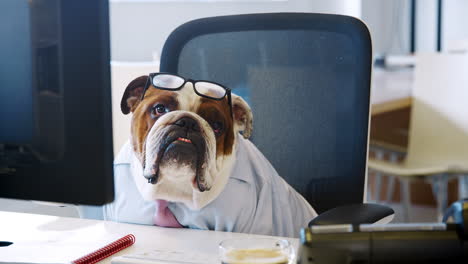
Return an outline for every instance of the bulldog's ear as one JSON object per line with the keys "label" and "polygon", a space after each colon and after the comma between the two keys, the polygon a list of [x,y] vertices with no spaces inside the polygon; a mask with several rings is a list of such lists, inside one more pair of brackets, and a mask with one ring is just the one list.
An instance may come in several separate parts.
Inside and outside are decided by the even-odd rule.
{"label": "bulldog's ear", "polygon": [[235,124],[242,133],[244,138],[248,138],[251,136],[253,125],[253,117],[252,112],[248,104],[240,97],[234,94],[232,94],[232,107],[234,120]]}
{"label": "bulldog's ear", "polygon": [[148,75],[144,75],[137,78],[130,82],[126,88],[122,98],[121,101],[121,109],[122,113],[126,115],[127,114],[131,112],[129,111],[133,112],[138,105],[140,103],[142,94],[145,86],[148,79]]}

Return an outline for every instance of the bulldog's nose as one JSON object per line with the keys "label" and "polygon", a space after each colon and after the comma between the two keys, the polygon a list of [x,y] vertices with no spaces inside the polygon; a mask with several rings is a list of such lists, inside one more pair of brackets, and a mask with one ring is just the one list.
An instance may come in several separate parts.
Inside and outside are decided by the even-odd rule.
{"label": "bulldog's nose", "polygon": [[183,117],[175,122],[174,124],[183,128],[187,128],[188,130],[192,129],[191,130],[199,132],[200,131],[200,127],[197,121],[189,117]]}

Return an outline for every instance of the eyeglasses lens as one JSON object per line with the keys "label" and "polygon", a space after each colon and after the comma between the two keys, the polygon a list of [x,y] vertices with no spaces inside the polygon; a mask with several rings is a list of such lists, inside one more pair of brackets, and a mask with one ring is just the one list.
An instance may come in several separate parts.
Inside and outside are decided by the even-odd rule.
{"label": "eyeglasses lens", "polygon": [[199,81],[195,83],[195,88],[197,92],[204,95],[212,98],[219,99],[223,98],[226,94],[226,90],[221,86],[213,83],[207,82]]}
{"label": "eyeglasses lens", "polygon": [[166,74],[157,74],[159,75],[154,76],[152,81],[154,86],[157,87],[171,89],[176,89],[180,88],[184,83],[186,81],[182,78],[177,76]]}

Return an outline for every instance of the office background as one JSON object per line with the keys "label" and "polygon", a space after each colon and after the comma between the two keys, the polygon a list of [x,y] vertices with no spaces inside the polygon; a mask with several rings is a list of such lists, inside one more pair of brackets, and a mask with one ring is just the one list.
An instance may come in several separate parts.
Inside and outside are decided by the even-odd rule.
{"label": "office background", "polygon": [[[406,54],[410,52],[410,30],[411,0],[405,0],[298,0],[171,0],[110,0],[111,51],[112,59],[116,61],[148,61],[158,57],[165,39],[172,30],[179,25],[190,20],[203,17],[222,15],[263,12],[310,12],[344,14],[361,18],[369,27],[371,32],[375,54]],[[463,0],[444,0],[442,4],[442,49],[446,49],[461,39],[468,39],[468,31],[464,25],[468,24],[468,18],[465,14],[468,10],[468,2]],[[416,0],[416,51],[436,51],[437,17],[438,0]]]}
{"label": "office background", "polygon": [[[164,41],[171,31],[181,24],[193,19],[210,16],[264,12],[310,12],[343,14],[357,17],[363,20],[369,27],[373,41],[374,55],[406,55],[410,53],[411,47],[410,41],[411,29],[411,1],[407,0],[291,0],[137,0],[110,0],[111,57],[114,65],[125,66],[139,65],[150,69],[157,68],[159,57]],[[441,47],[443,51],[455,49],[464,43],[468,36],[468,31],[464,25],[468,24],[468,18],[465,14],[468,10],[468,1],[460,0],[446,0],[441,2]],[[437,50],[437,19],[439,4],[439,0],[416,0],[415,25],[415,52],[432,52]],[[76,210],[71,207],[60,207],[43,205],[26,201],[16,201],[0,199],[0,209],[8,211],[30,212],[66,216],[77,216]],[[119,125],[129,123],[129,116],[119,118],[119,122],[114,122],[114,137],[123,139],[128,133],[125,126]],[[113,96],[119,100],[124,87],[112,87]],[[121,116],[120,111],[113,114]],[[118,152],[119,143],[114,151]]]}

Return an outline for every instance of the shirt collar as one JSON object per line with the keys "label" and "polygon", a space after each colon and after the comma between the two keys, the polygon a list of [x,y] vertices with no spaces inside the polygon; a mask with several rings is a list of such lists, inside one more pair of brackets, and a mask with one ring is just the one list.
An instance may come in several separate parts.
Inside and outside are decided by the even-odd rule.
{"label": "shirt collar", "polygon": [[129,164],[131,163],[132,154],[133,150],[130,140],[127,140],[126,144],[125,142],[118,154],[114,160],[114,165]]}

